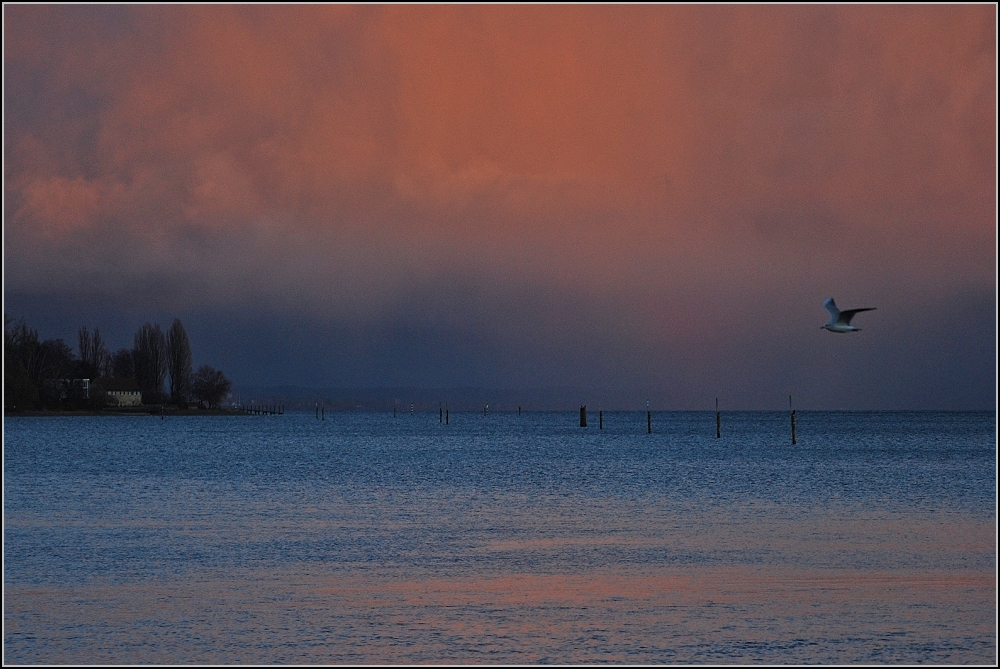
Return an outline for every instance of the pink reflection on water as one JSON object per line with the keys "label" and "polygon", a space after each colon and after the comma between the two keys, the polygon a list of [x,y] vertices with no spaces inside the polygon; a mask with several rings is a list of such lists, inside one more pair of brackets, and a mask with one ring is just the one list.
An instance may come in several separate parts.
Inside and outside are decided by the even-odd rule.
{"label": "pink reflection on water", "polygon": [[949,571],[910,573],[797,569],[739,566],[720,568],[677,568],[658,573],[639,570],[603,570],[573,574],[508,574],[458,577],[363,575],[330,570],[253,573],[166,583],[110,584],[69,589],[13,586],[6,589],[6,639],[48,627],[50,636],[43,641],[45,662],[424,662],[439,661],[586,662],[597,661],[695,662],[786,661],[853,662],[880,657],[886,661],[914,661],[913,647],[949,645],[951,637],[980,641],[951,649],[948,662],[990,662],[994,654],[996,575],[987,572]]}
{"label": "pink reflection on water", "polygon": [[[511,522],[525,539],[482,540],[449,569],[373,562],[293,562],[279,569],[203,570],[175,579],[95,582],[70,588],[5,583],[5,653],[15,648],[17,663],[540,663],[628,662],[635,663],[992,663],[996,658],[996,522],[947,514],[810,513],[806,519],[771,508],[752,514],[720,511],[686,515],[682,524],[671,514],[600,508],[577,517],[515,516]],[[263,540],[292,536],[335,536],[343,520],[318,514],[286,526],[292,516],[246,514],[246,525],[229,524],[230,532]],[[639,549],[653,551],[660,561],[615,561],[615,556],[635,556]],[[700,564],[669,562],[669,555],[706,556]],[[527,556],[533,569],[509,567]],[[81,518],[79,522],[97,525],[103,520]]]}

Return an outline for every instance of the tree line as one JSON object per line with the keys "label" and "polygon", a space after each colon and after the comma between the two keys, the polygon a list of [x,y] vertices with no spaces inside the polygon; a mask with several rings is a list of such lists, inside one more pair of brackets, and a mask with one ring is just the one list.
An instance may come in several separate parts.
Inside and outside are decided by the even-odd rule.
{"label": "tree line", "polygon": [[78,330],[78,355],[61,339],[40,340],[37,330],[30,328],[23,319],[14,322],[5,316],[4,357],[4,405],[16,409],[35,409],[65,407],[65,401],[80,408],[101,408],[105,399],[97,383],[88,398],[71,393],[64,399],[61,388],[73,388],[72,381],[80,379],[133,379],[141,391],[143,404],[174,404],[185,409],[193,401],[206,408],[217,408],[231,388],[231,383],[222,372],[206,364],[194,372],[190,343],[181,321],[176,318],[165,334],[158,324],[145,323],[135,334],[132,348],[121,348],[111,353],[96,326],[92,332],[85,326]]}

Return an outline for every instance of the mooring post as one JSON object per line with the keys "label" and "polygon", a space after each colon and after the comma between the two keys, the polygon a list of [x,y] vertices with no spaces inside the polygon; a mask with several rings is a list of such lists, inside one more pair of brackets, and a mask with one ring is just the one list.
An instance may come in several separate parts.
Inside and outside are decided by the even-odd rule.
{"label": "mooring post", "polygon": [[443,422],[443,406],[439,401],[439,423]]}
{"label": "mooring post", "polygon": [[647,433],[651,435],[651,412],[649,408],[649,400],[647,400]]}
{"label": "mooring post", "polygon": [[448,425],[449,423],[449,411],[446,407],[445,412],[445,424]]}
{"label": "mooring post", "polygon": [[718,398],[716,398],[716,416],[717,438],[721,438],[721,418],[720,413],[718,407]]}
{"label": "mooring post", "polygon": [[325,420],[325,407],[326,406],[322,407],[322,420],[326,421]]}
{"label": "mooring post", "polygon": [[580,427],[587,427],[586,405],[582,405],[580,408]]}
{"label": "mooring post", "polygon": [[792,407],[792,397],[793,396],[789,395],[789,404],[791,412],[790,416],[791,422],[791,441],[792,445],[796,445],[796,422],[795,411]]}
{"label": "mooring post", "polygon": [[599,409],[599,429],[603,430],[603,411]]}
{"label": "mooring post", "polygon": [[316,405],[316,419],[319,419],[319,407],[317,402]]}
{"label": "mooring post", "polygon": [[518,406],[518,416],[522,415],[521,414],[521,408],[522,407]]}

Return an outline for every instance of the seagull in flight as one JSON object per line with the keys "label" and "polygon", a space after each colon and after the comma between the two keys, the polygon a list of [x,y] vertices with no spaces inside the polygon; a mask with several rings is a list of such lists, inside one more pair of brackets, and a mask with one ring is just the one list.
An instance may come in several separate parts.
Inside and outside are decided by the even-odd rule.
{"label": "seagull in flight", "polygon": [[860,328],[852,327],[850,323],[855,314],[865,311],[875,310],[875,308],[862,308],[840,311],[837,307],[832,297],[826,300],[823,305],[831,315],[830,322],[820,327],[830,331],[840,333],[860,331]]}

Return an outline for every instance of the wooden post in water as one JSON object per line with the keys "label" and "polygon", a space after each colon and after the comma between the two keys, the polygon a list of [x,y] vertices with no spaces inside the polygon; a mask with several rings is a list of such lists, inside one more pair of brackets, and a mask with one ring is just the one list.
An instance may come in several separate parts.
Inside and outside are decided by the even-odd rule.
{"label": "wooden post in water", "polygon": [[647,433],[651,435],[651,412],[649,408],[649,400],[647,400]]}
{"label": "wooden post in water", "polygon": [[326,421],[325,420],[325,406],[323,406],[322,409],[322,420]]}
{"label": "wooden post in water", "polygon": [[580,408],[580,427],[587,428],[586,405],[582,405]]}
{"label": "wooden post in water", "polygon": [[603,431],[603,411],[599,409],[599,429]]}
{"label": "wooden post in water", "polygon": [[792,407],[792,397],[793,396],[789,395],[789,402],[791,413],[790,417],[791,419],[791,441],[792,445],[796,445],[796,422],[795,411]]}
{"label": "wooden post in water", "polygon": [[317,402],[316,405],[316,419],[319,419],[319,407]]}
{"label": "wooden post in water", "polygon": [[449,411],[446,407],[445,412],[445,424],[448,425],[449,423]]}
{"label": "wooden post in water", "polygon": [[443,406],[439,401],[439,423],[443,422]]}
{"label": "wooden post in water", "polygon": [[521,408],[522,407],[518,406],[518,416],[522,415],[521,414]]}
{"label": "wooden post in water", "polygon": [[717,438],[721,438],[721,418],[720,413],[718,407],[718,398],[716,398],[716,420],[717,434]]}

